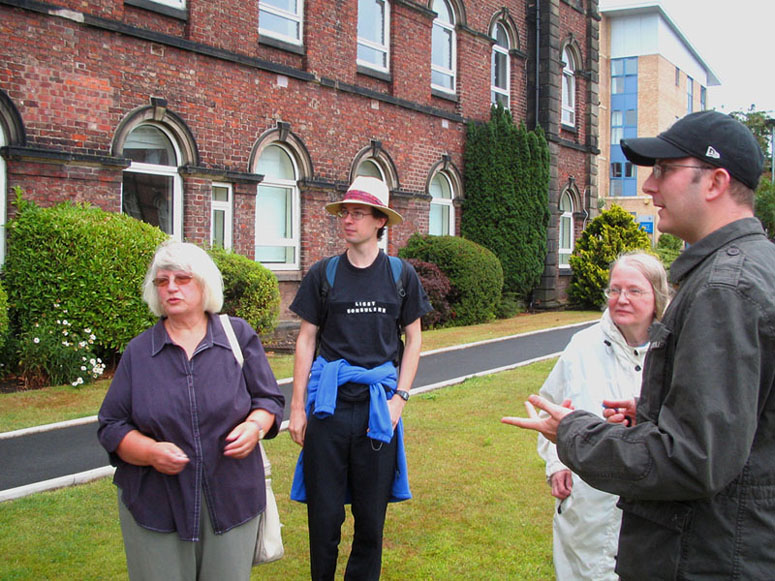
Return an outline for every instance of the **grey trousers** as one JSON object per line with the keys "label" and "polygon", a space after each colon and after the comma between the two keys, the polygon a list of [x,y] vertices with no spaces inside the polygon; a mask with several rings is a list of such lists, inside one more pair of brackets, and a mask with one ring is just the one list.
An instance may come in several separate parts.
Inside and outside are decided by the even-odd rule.
{"label": "grey trousers", "polygon": [[162,533],[149,530],[139,526],[121,499],[119,490],[119,516],[124,543],[128,572],[130,581],[249,581],[259,522],[257,517],[220,535],[214,533],[208,511],[204,502],[200,524],[200,542],[181,541],[177,533]]}

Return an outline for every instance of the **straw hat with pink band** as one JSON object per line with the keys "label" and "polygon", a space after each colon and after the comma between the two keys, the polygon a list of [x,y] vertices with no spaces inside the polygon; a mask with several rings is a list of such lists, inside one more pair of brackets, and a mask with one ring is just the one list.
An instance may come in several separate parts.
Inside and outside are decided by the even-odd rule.
{"label": "straw hat with pink band", "polygon": [[385,226],[391,226],[403,223],[402,216],[387,206],[389,191],[386,184],[377,178],[364,176],[358,176],[351,184],[341,201],[330,203],[325,206],[326,211],[336,216],[341,209],[343,204],[360,204],[373,207],[385,214],[389,218]]}

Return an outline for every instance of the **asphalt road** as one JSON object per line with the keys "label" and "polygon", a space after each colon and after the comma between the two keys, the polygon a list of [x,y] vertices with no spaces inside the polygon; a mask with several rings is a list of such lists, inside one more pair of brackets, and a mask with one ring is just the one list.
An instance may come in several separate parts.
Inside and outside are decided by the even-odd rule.
{"label": "asphalt road", "polygon": [[[96,422],[93,422],[0,439],[0,492],[72,475],[108,466],[107,454],[99,444],[96,435]],[[422,356],[412,391],[423,391],[458,383],[468,377],[492,373],[513,367],[526,362],[560,352],[575,332],[593,323],[587,323],[570,327],[555,329],[467,346],[427,353]],[[290,381],[280,383],[286,399],[286,418],[289,410],[291,391]]]}

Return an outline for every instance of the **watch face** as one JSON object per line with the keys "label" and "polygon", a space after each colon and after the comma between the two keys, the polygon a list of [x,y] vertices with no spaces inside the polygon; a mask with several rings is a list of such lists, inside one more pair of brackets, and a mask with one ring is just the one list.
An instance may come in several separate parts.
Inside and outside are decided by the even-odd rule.
{"label": "watch face", "polygon": [[397,395],[406,401],[408,401],[409,397],[410,394],[408,392],[401,390],[397,390],[396,393]]}

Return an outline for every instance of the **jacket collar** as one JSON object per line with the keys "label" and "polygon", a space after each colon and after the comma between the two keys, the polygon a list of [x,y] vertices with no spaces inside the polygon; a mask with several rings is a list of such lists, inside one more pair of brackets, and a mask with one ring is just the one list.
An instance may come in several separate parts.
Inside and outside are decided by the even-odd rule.
{"label": "jacket collar", "polygon": [[714,253],[719,249],[741,238],[754,235],[766,236],[758,219],[750,217],[735,221],[718,229],[685,250],[672,264],[670,268],[670,282],[677,285],[696,267],[706,258]]}
{"label": "jacket collar", "polygon": [[[225,332],[218,317],[208,312],[208,324],[205,336],[201,344],[203,348],[209,348],[215,345],[232,350]],[[151,357],[156,356],[167,344],[174,345],[174,343],[169,336],[164,325],[165,317],[161,317],[151,330]]]}

